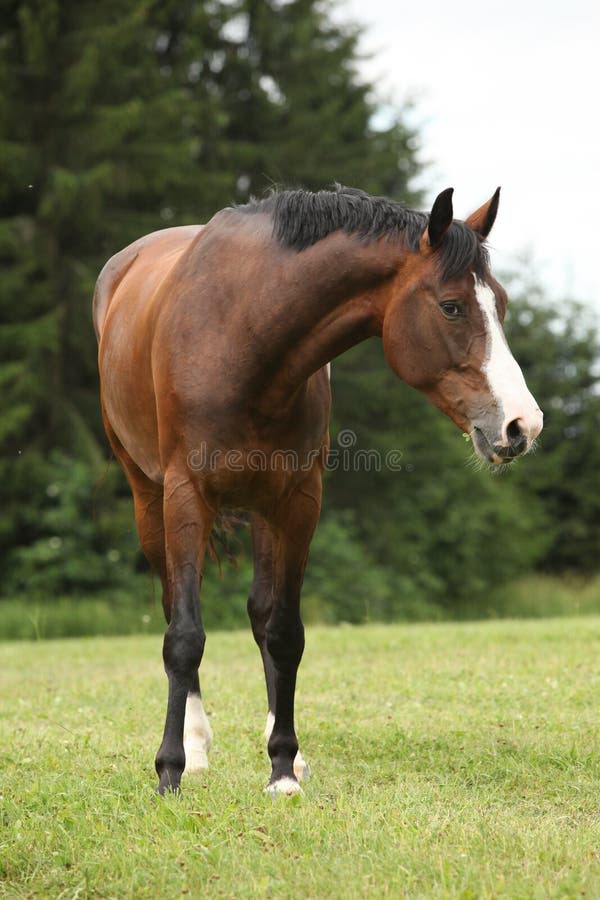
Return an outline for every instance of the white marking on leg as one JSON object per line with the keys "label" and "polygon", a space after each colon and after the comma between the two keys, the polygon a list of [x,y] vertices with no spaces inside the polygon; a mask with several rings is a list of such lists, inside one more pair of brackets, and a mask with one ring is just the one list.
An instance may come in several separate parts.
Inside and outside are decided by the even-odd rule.
{"label": "white marking on leg", "polygon": [[212,745],[213,733],[199,694],[189,693],[187,697],[184,727],[184,747],[186,758],[185,774],[202,771],[208,768],[208,754]]}
{"label": "white marking on leg", "polygon": [[517,419],[530,440],[533,440],[542,429],[543,417],[537,403],[527,387],[522,371],[510,350],[497,314],[495,296],[491,288],[474,275],[476,297],[481,310],[487,335],[486,358],[483,367],[491,392],[495,399],[503,417],[503,440],[506,441],[506,428],[511,422]]}
{"label": "white marking on leg", "polygon": [[265,792],[269,793],[274,799],[280,796],[293,796],[299,794],[303,794],[302,788],[296,780],[289,777],[283,777],[265,787]]}
{"label": "white marking on leg", "polygon": [[264,733],[265,739],[268,744],[268,742],[272,733],[274,724],[275,718],[274,714],[269,710],[267,717]]}
{"label": "white marking on leg", "polygon": [[328,378],[329,378],[330,381],[331,375],[331,363],[328,363],[326,366]]}
{"label": "white marking on leg", "polygon": [[[294,760],[293,767],[294,773],[298,781],[305,781],[309,779],[311,774],[310,769],[299,749]],[[264,734],[265,734],[265,739],[268,743],[270,737],[273,729],[275,718],[273,713],[269,710],[267,717]]]}
{"label": "white marking on leg", "polygon": [[298,781],[306,781],[310,779],[311,772],[299,749],[294,760],[293,767],[294,773]]}

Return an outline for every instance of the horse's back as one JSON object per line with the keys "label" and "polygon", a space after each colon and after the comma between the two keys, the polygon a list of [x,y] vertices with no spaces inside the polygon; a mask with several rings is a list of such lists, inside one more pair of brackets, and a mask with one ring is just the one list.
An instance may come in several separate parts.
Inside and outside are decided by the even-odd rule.
{"label": "horse's back", "polygon": [[[96,335],[99,343],[102,335],[105,321],[112,302],[128,272],[140,287],[138,294],[149,295],[193,240],[200,232],[204,226],[200,225],[189,225],[164,229],[145,235],[112,256],[106,263],[100,273],[96,283],[93,302],[93,318]],[[139,296],[142,303],[145,296]]]}

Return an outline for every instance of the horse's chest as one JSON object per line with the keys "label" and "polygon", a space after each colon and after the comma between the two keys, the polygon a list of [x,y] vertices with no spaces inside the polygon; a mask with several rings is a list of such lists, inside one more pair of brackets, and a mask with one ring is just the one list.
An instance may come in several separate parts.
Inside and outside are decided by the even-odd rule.
{"label": "horse's chest", "polygon": [[318,440],[311,444],[304,443],[296,446],[254,442],[242,446],[230,447],[201,445],[188,454],[188,464],[195,477],[224,505],[235,507],[245,507],[264,512],[301,484],[316,466],[324,467],[326,460],[326,445],[324,440]]}

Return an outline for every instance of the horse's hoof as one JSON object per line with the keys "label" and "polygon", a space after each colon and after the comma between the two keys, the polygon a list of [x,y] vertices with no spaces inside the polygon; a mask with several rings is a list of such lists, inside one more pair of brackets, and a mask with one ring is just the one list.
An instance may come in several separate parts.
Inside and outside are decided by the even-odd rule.
{"label": "horse's hoof", "polygon": [[298,781],[308,781],[311,775],[311,770],[299,751],[298,751],[295,758],[293,766],[294,773]]}
{"label": "horse's hoof", "polygon": [[269,794],[274,799],[280,796],[285,796],[290,797],[303,794],[302,788],[295,778],[287,777],[283,777],[271,783],[265,788],[265,792]]}
{"label": "horse's hoof", "polygon": [[156,789],[156,794],[159,796],[164,796],[170,794],[181,795],[181,789],[179,784],[175,785],[169,780],[164,780],[162,776]]}

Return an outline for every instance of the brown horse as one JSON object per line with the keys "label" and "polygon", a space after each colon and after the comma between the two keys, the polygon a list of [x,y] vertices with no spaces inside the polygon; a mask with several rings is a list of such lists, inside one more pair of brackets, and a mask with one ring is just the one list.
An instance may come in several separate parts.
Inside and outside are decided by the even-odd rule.
{"label": "brown horse", "polygon": [[169,689],[163,741],[156,758],[160,792],[178,788],[183,771],[205,767],[212,734],[201,703],[198,672],[205,641],[198,597],[207,543],[220,507],[251,511],[255,575],[247,605],[254,635],[262,655],[268,694],[267,738],[272,770],[268,788],[274,795],[296,793],[305,770],[294,730],[294,684],[304,645],[299,598],[310,544],[319,517],[322,475],[327,453],[330,394],[327,363],[346,349],[372,336],[382,337],[387,360],[398,376],[424,394],[471,437],[476,453],[495,466],[527,452],[542,427],[542,416],[505,341],[502,325],[507,295],[490,273],[485,241],[497,213],[499,191],[465,222],[453,221],[452,188],[440,193],[429,216],[356,190],[339,187],[331,192],[284,191],[240,208],[222,210],[205,226],[174,227],[145,236],[113,257],[101,272],[94,296],[94,321],[98,338],[102,409],[108,438],[132,488],[141,547],[161,580],[167,625],[163,654]]}

